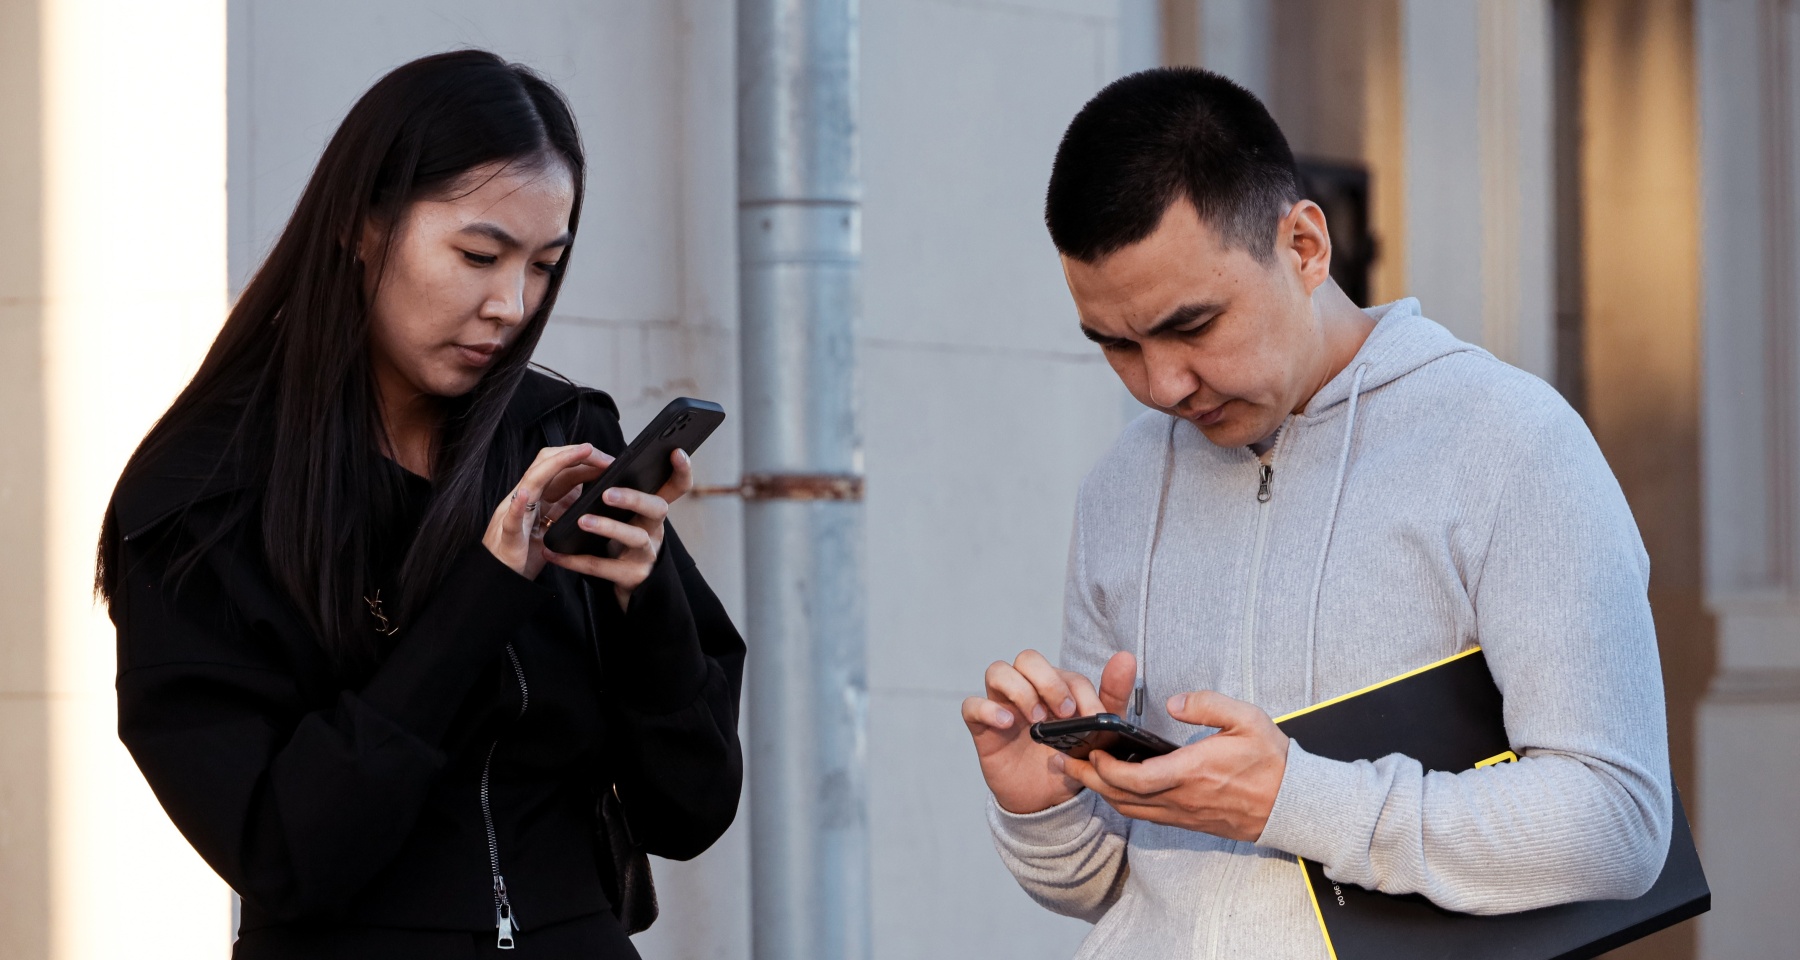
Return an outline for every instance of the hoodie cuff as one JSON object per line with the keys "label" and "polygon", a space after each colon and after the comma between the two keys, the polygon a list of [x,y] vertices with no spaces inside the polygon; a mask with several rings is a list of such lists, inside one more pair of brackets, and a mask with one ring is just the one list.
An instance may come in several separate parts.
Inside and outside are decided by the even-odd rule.
{"label": "hoodie cuff", "polygon": [[1066,847],[1081,840],[1096,817],[1097,794],[1084,789],[1074,797],[1055,806],[1029,814],[1015,814],[1002,808],[992,794],[988,794],[988,820],[996,837],[1011,846],[1023,848],[1049,848]]}
{"label": "hoodie cuff", "polygon": [[1255,842],[1259,846],[1274,848],[1327,865],[1341,861],[1351,821],[1345,806],[1358,795],[1361,779],[1354,765],[1313,755],[1304,750],[1297,741],[1290,739],[1283,779],[1264,830]]}

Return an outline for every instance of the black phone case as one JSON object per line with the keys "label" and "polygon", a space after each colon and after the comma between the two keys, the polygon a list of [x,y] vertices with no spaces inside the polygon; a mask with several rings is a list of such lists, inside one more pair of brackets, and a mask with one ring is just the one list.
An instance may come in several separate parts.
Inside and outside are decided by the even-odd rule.
{"label": "black phone case", "polygon": [[1176,745],[1113,714],[1104,713],[1091,716],[1038,722],[1030,728],[1033,739],[1077,759],[1085,759],[1097,749],[1123,761],[1136,762],[1169,753],[1177,749]]}
{"label": "black phone case", "polygon": [[610,539],[583,531],[577,524],[581,515],[592,514],[628,522],[635,515],[630,511],[605,505],[599,500],[604,491],[618,486],[654,494],[674,473],[670,458],[677,448],[691,455],[725,419],[723,407],[713,402],[684,397],[671,401],[639,434],[602,475],[586,487],[577,501],[545,532],[544,543],[553,551],[567,555],[609,556]]}

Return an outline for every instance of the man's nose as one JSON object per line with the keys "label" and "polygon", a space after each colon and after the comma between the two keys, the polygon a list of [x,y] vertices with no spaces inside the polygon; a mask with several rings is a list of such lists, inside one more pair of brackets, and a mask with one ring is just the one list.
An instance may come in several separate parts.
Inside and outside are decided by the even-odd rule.
{"label": "man's nose", "polygon": [[1173,410],[1200,389],[1201,382],[1179,351],[1170,350],[1146,343],[1141,347],[1148,392],[1153,403],[1164,410]]}

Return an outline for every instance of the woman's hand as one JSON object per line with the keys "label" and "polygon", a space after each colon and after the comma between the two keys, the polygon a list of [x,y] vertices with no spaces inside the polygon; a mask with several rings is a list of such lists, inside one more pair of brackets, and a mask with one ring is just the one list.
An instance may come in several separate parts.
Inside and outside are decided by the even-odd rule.
{"label": "woman's hand", "polygon": [[612,556],[604,557],[562,555],[544,548],[543,555],[549,562],[573,571],[613,583],[620,609],[628,609],[631,595],[648,577],[660,553],[669,506],[692,488],[691,464],[686,453],[678,449],[671,454],[673,472],[669,480],[654,494],[618,487],[607,490],[603,497],[605,504],[638,514],[631,521],[624,522],[592,514],[582,516],[578,522],[581,530],[613,540]]}
{"label": "woman's hand", "polygon": [[547,552],[542,542],[544,532],[579,496],[582,484],[597,478],[612,461],[611,457],[585,444],[543,448],[510,495],[494,512],[483,538],[482,543],[495,557],[526,578],[534,580],[544,566]]}

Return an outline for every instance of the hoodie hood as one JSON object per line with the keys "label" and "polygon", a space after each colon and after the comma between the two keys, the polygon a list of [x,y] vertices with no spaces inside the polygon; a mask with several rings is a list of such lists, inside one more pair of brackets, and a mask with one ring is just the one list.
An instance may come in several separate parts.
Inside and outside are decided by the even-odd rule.
{"label": "hoodie hood", "polygon": [[1423,317],[1418,299],[1406,298],[1388,304],[1367,308],[1363,311],[1378,322],[1349,364],[1322,387],[1306,405],[1299,416],[1315,421],[1331,414],[1350,399],[1360,369],[1361,375],[1360,390],[1364,392],[1378,388],[1441,358],[1461,353],[1486,354],[1479,348],[1459,340],[1440,324]]}

